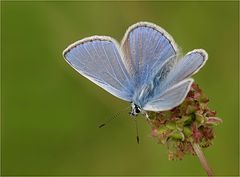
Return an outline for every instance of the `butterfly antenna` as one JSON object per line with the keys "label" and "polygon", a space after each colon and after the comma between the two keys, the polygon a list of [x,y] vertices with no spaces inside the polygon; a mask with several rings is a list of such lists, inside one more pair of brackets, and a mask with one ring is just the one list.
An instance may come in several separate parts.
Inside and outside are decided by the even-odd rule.
{"label": "butterfly antenna", "polygon": [[104,123],[98,126],[100,128],[101,128],[108,124],[113,120],[118,117],[121,113],[125,111],[129,108],[131,108],[129,106],[120,111],[115,114]]}
{"label": "butterfly antenna", "polygon": [[136,132],[137,135],[136,138],[138,145],[140,140],[139,140],[138,127],[137,118],[135,118]]}

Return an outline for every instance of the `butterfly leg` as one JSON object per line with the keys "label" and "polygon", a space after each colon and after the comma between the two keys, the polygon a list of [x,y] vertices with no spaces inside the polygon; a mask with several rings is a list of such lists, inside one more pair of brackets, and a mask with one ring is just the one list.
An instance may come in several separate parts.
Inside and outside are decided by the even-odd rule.
{"label": "butterfly leg", "polygon": [[142,111],[142,113],[147,121],[151,121],[150,120],[148,113],[146,111]]}

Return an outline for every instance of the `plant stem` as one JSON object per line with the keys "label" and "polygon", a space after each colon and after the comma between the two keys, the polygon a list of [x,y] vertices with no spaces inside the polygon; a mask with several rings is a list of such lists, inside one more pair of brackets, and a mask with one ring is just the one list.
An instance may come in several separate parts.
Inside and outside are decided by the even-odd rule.
{"label": "plant stem", "polygon": [[209,177],[210,177],[214,176],[212,171],[209,165],[208,164],[206,159],[199,145],[195,143],[192,144],[192,145],[195,152],[199,159],[202,166],[206,172]]}

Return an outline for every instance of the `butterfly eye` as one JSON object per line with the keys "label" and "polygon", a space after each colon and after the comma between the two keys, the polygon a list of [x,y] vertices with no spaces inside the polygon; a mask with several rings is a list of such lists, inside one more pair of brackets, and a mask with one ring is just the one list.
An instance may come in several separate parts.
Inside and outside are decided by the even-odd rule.
{"label": "butterfly eye", "polygon": [[136,113],[140,113],[140,111],[139,107],[136,106]]}

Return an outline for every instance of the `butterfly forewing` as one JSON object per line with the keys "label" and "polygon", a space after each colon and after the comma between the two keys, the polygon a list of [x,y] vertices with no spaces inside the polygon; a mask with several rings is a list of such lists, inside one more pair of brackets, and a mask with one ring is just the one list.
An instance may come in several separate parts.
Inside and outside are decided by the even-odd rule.
{"label": "butterfly forewing", "polygon": [[177,48],[175,43],[170,35],[166,31],[159,27],[151,23],[145,22],[141,22],[132,26],[128,29],[122,42],[121,48],[122,48],[124,55],[124,60],[126,64],[128,70],[131,75],[136,87],[140,87],[147,82],[161,69],[160,66],[169,58],[174,56],[177,52]]}
{"label": "butterfly forewing", "polygon": [[123,62],[121,53],[117,44],[112,38],[108,37],[98,36],[93,36],[95,37],[86,38],[75,43],[70,46],[65,50],[63,54],[67,62],[77,71],[82,75],[112,94],[117,97],[124,100],[129,101],[131,100],[133,90],[130,78],[125,66]]}

